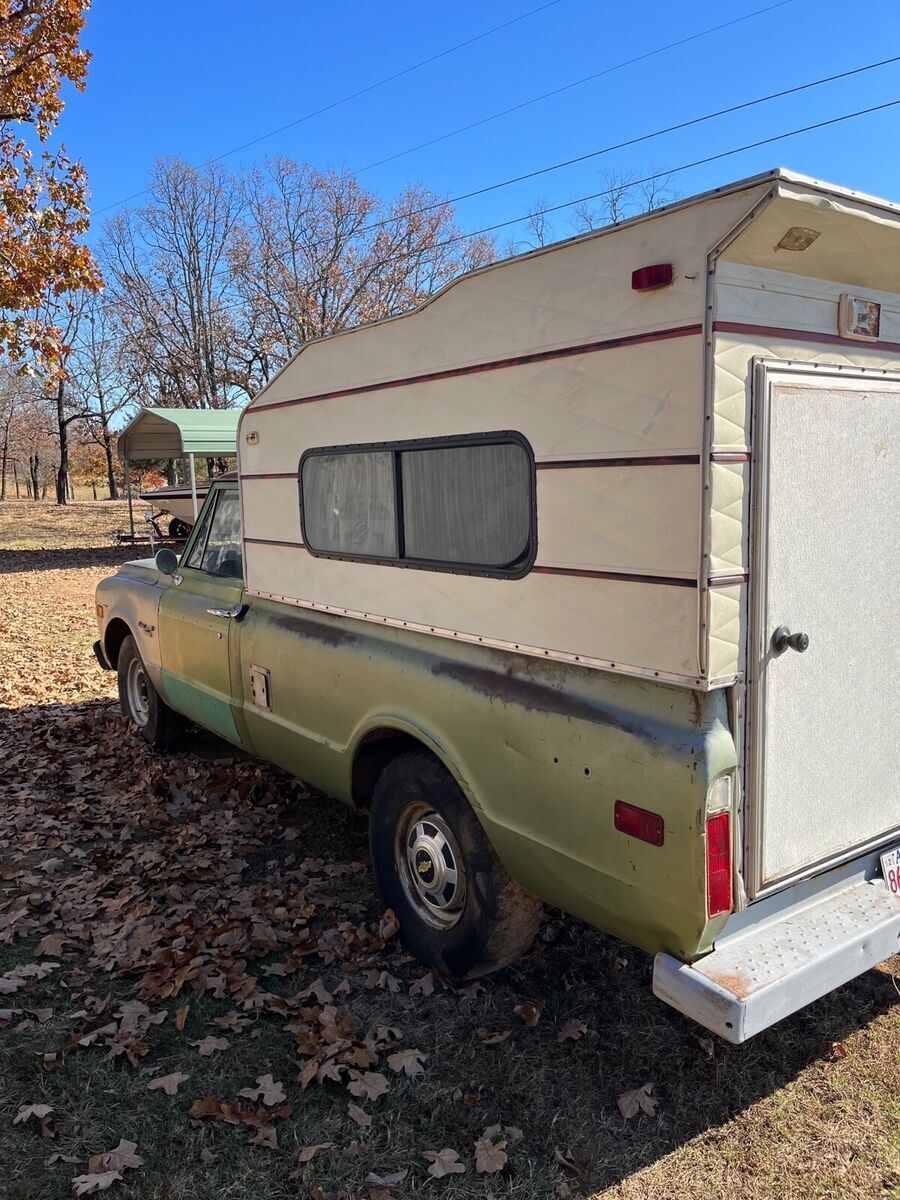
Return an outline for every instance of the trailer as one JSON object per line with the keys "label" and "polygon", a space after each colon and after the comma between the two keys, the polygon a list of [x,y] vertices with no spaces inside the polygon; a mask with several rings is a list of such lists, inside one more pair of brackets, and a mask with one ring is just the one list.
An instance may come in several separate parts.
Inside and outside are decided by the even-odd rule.
{"label": "trailer", "polygon": [[900,739],[900,206],[778,169],[465,275],[411,313],[307,344],[247,407],[238,426],[242,583],[204,581],[197,537],[215,538],[216,485],[178,570],[191,587],[162,587],[153,684],[172,707],[208,725],[212,692],[166,632],[181,618],[196,660],[199,623],[231,689],[218,731],[370,813],[375,878],[411,949],[449,974],[468,978],[509,961],[535,931],[528,896],[547,901],[653,953],[655,993],[729,1040],[740,1042],[900,949],[900,785],[895,747]]}

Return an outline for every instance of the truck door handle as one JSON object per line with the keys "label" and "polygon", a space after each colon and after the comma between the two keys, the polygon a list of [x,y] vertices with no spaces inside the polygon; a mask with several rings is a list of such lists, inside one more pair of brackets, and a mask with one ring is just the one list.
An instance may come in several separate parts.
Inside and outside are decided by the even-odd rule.
{"label": "truck door handle", "polygon": [[241,620],[247,611],[247,604],[239,604],[231,608],[209,608],[206,610],[208,615],[223,618]]}
{"label": "truck door handle", "polygon": [[771,644],[773,652],[778,656],[784,654],[789,648],[801,653],[805,652],[809,644],[809,638],[806,633],[800,632],[792,634],[787,626],[779,626],[772,635]]}

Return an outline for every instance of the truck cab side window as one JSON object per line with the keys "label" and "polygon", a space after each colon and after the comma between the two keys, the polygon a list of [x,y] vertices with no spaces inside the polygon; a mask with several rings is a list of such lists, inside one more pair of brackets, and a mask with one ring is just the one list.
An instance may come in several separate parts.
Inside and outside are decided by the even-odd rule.
{"label": "truck cab side window", "polygon": [[239,497],[236,490],[220,492],[215,508],[203,551],[201,569],[208,574],[237,579],[242,578],[242,559]]}
{"label": "truck cab side window", "polygon": [[205,507],[200,519],[199,526],[189,555],[184,562],[184,566],[202,570],[202,558],[216,501],[212,497]]}

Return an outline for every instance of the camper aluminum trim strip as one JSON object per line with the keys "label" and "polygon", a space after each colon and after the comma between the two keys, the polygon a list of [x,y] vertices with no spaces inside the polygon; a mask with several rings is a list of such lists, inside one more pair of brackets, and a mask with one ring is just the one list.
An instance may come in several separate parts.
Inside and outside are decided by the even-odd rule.
{"label": "camper aluminum trim strip", "polygon": [[858,351],[861,347],[870,350],[886,350],[892,352],[900,352],[900,343],[886,340],[862,340],[825,332],[730,321],[715,321],[712,330],[717,333],[736,333],[749,340],[754,336],[766,338],[806,341],[830,345],[850,347]]}
{"label": "camper aluminum trim strip", "polygon": [[637,456],[597,457],[582,459],[538,460],[535,464],[536,470],[572,469],[617,467],[700,465],[700,453],[690,453],[688,454],[650,454]]}
{"label": "camper aluminum trim strip", "polygon": [[597,352],[625,348],[657,341],[700,335],[703,330],[702,324],[690,324],[561,347],[409,376],[374,382],[266,404],[252,403],[253,412],[271,411],[304,404],[345,397],[367,394],[384,390],[434,382]]}
{"label": "camper aluminum trim strip", "polygon": [[[816,376],[844,381],[876,379],[900,384],[900,371],[759,356],[752,360],[752,407],[751,422],[755,446],[750,483],[749,547],[750,583],[748,594],[747,662],[751,663],[753,646],[765,644],[766,631],[762,625],[766,567],[764,530],[767,526],[767,505],[763,485],[766,473],[768,389],[779,379]],[[762,879],[762,851],[764,835],[764,804],[759,793],[765,724],[762,712],[762,690],[757,679],[747,671],[748,696],[744,732],[745,811],[744,816],[744,880],[751,904],[783,889],[861,856],[896,839],[900,828],[877,834],[865,842],[837,852],[764,883]]]}
{"label": "camper aluminum trim strip", "polygon": [[[454,640],[520,653],[553,661],[559,661],[596,669],[602,669],[650,680],[684,686],[703,691],[712,690],[710,683],[694,676],[662,671],[585,656],[486,637],[358,611],[247,588],[244,594],[314,611],[325,612],[330,614],[443,637]],[[722,686],[724,681],[717,681],[715,687]]]}
{"label": "camper aluminum trim strip", "polygon": [[720,588],[740,585],[745,584],[749,581],[749,572],[733,572],[728,574],[718,575],[710,575],[707,582],[708,588]]}

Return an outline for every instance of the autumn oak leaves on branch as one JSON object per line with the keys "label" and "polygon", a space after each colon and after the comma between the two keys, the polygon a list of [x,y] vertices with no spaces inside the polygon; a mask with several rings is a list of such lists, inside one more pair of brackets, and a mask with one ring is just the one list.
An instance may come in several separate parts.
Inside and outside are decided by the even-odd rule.
{"label": "autumn oak leaves on branch", "polygon": [[64,81],[83,91],[90,54],[78,45],[90,0],[0,0],[0,259],[0,346],[15,362],[36,359],[47,372],[56,368],[64,356],[61,331],[56,320],[67,298],[79,291],[98,291],[101,277],[88,249],[79,240],[88,229],[86,178],[82,165],[69,159],[63,147],[35,149],[50,140],[64,106],[60,94]]}

